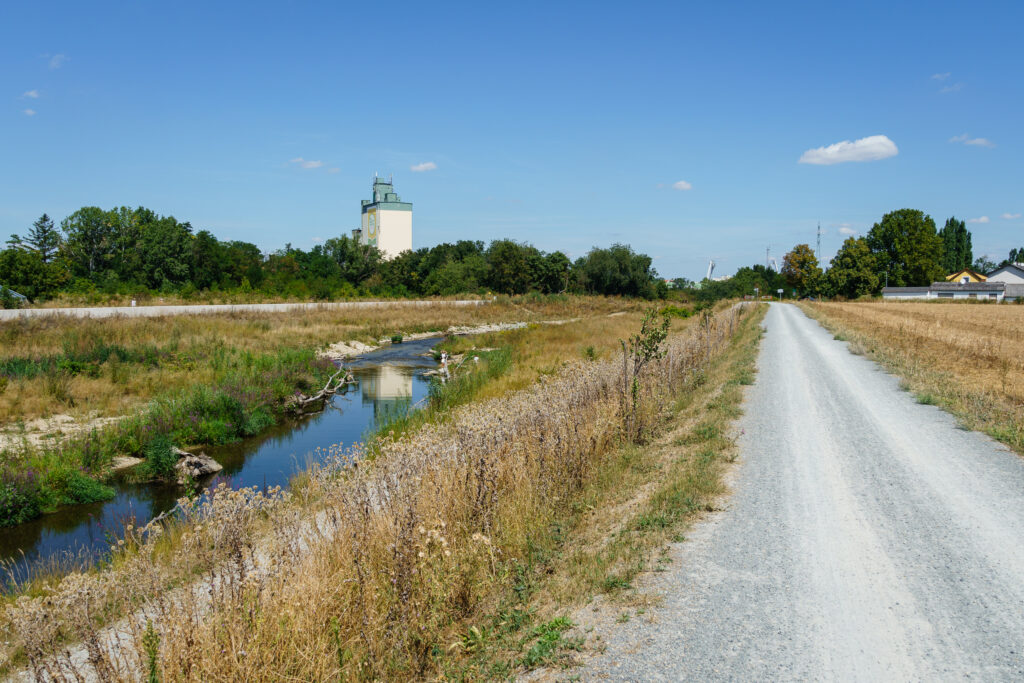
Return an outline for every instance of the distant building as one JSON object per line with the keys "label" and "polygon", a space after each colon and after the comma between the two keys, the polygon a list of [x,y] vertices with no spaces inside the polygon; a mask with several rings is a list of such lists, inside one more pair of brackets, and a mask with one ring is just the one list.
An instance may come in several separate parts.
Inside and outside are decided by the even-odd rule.
{"label": "distant building", "polygon": [[973,270],[968,268],[956,272],[946,276],[946,281],[951,282],[955,282],[965,284],[973,282],[984,282],[988,279],[986,276]]}
{"label": "distant building", "polygon": [[1010,284],[1024,285],[1024,264],[1020,263],[1012,263],[1000,267],[988,275],[988,281],[995,282],[1002,282]]}
{"label": "distant building", "polygon": [[412,203],[402,202],[399,196],[395,193],[392,179],[385,180],[375,177],[372,188],[372,199],[361,201],[361,228],[353,231],[353,238],[364,244],[377,247],[384,255],[385,259],[393,259],[403,252],[412,249]]}
{"label": "distant building", "polygon": [[882,290],[883,299],[948,299],[965,300],[969,299],[999,301],[1016,298],[1024,294],[1024,286],[1019,287],[1000,282],[994,282],[990,280],[983,282],[972,282],[968,283],[952,282],[936,282],[928,287],[887,287]]}

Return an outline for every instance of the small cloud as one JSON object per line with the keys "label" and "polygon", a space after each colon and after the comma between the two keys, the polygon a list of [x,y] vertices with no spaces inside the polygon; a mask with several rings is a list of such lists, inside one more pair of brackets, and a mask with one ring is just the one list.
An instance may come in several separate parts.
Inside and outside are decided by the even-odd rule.
{"label": "small cloud", "polygon": [[939,92],[942,93],[949,93],[956,92],[962,89],[964,83],[957,83],[948,85],[941,88]]}
{"label": "small cloud", "polygon": [[323,166],[323,162],[318,160],[306,160],[301,157],[297,157],[290,160],[290,163],[297,165],[304,169],[315,169]]}
{"label": "small cloud", "polygon": [[23,114],[27,116],[34,116],[37,112],[31,108],[27,108],[23,110]]}
{"label": "small cloud", "polygon": [[672,188],[676,190],[683,191],[687,191],[692,189],[692,184],[684,180],[680,180],[672,184]]}
{"label": "small cloud", "polygon": [[327,172],[332,174],[340,172],[340,168],[338,167],[331,167],[327,169]]}
{"label": "small cloud", "polygon": [[66,56],[63,54],[56,54],[49,58],[49,69],[57,69],[61,67],[67,60]]}
{"label": "small cloud", "polygon": [[844,226],[839,228],[839,233],[848,236],[856,234],[857,231],[851,227]]}
{"label": "small cloud", "polygon": [[1008,220],[1018,219],[1022,217],[1022,213],[1007,213],[1002,213],[1001,218]]}
{"label": "small cloud", "polygon": [[438,169],[436,163],[432,162],[424,162],[410,166],[410,170],[413,172],[424,172]]}
{"label": "small cloud", "polygon": [[32,89],[34,90],[27,91],[23,93],[22,98],[36,99],[40,97],[38,90]]}
{"label": "small cloud", "polygon": [[990,218],[987,216],[981,216],[977,218],[970,219],[966,222],[974,224],[986,224],[990,222]]}
{"label": "small cloud", "polygon": [[962,143],[966,145],[986,147],[989,148],[994,148],[996,144],[985,138],[970,138],[968,134],[965,134],[953,137],[949,139],[949,143]]}
{"label": "small cloud", "polygon": [[856,140],[852,142],[847,140],[823,147],[816,148],[805,151],[798,162],[817,165],[829,165],[847,162],[862,162],[879,160],[898,155],[898,148],[886,135],[875,135]]}
{"label": "small cloud", "polygon": [[947,79],[951,76],[951,72],[946,72],[944,73],[937,73],[932,75],[931,78],[938,81],[943,81]]}

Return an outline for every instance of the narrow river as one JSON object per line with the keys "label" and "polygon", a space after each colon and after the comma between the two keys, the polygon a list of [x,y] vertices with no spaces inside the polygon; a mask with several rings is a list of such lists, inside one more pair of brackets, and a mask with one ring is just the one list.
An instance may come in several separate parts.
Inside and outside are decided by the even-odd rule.
{"label": "narrow river", "polygon": [[[233,488],[256,486],[286,486],[292,476],[326,453],[331,445],[346,447],[362,439],[390,416],[412,409],[428,395],[429,380],[423,373],[438,366],[427,353],[441,340],[436,338],[391,345],[346,363],[358,382],[328,401],[323,412],[302,419],[282,423],[263,434],[226,446],[199,448],[223,465],[223,471],[199,484],[205,489],[226,480]],[[0,559],[7,564],[14,579],[21,580],[37,568],[57,563],[64,567],[89,564],[101,557],[129,522],[139,526],[174,506],[182,490],[174,485],[134,485],[118,480],[111,482],[117,493],[112,500],[89,505],[69,506],[25,524],[0,529]]]}

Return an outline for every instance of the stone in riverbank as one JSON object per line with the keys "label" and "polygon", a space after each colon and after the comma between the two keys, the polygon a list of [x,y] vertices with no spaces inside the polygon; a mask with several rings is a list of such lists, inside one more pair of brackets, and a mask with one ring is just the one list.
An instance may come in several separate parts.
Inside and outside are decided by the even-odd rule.
{"label": "stone in riverbank", "polygon": [[177,483],[184,486],[190,481],[194,481],[204,476],[221,471],[224,467],[204,453],[193,454],[174,447],[173,452],[179,457],[178,462],[174,465],[177,473]]}

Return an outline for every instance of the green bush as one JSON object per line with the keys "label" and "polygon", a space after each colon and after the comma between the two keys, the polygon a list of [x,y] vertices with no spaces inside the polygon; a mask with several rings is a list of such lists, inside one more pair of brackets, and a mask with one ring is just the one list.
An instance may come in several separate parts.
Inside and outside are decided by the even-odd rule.
{"label": "green bush", "polygon": [[178,457],[174,452],[173,446],[169,438],[164,435],[158,435],[149,442],[145,449],[145,462],[139,467],[138,474],[144,479],[158,479],[169,480],[174,478],[175,470],[174,470]]}
{"label": "green bush", "polygon": [[97,502],[114,498],[115,490],[91,478],[83,471],[75,469],[64,469],[50,472],[47,478],[46,484],[56,495],[56,503],[61,504],[83,504]]}
{"label": "green bush", "polygon": [[42,506],[42,488],[37,475],[32,469],[22,472],[11,472],[5,469],[0,471],[0,526],[9,526],[31,520],[40,515]]}

